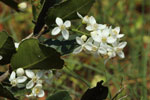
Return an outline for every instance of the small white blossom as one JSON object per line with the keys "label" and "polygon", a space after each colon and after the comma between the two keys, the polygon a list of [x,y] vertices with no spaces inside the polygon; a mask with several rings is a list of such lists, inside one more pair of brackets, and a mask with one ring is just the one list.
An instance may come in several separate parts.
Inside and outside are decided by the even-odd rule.
{"label": "small white blossom", "polygon": [[83,50],[87,50],[91,51],[91,47],[90,44],[91,46],[90,42],[92,41],[92,38],[89,38],[86,42],[85,38],[82,38],[85,36],[80,36],[82,37],[76,37],[76,41],[80,46],[76,48],[73,52],[74,54],[78,54],[79,53]]}
{"label": "small white blossom", "polygon": [[111,36],[109,36],[110,32],[109,28],[104,28],[106,29],[101,30],[103,31],[99,30],[91,32],[91,36],[93,39],[93,40],[102,44],[110,43],[114,43],[115,42],[114,39],[111,38]]}
{"label": "small white blossom", "polygon": [[24,11],[27,7],[27,3],[25,2],[20,3],[18,4],[18,8],[22,11]]}
{"label": "small white blossom", "polygon": [[4,59],[3,58],[0,54],[0,60]]}
{"label": "small white blossom", "polygon": [[45,94],[44,90],[42,89],[42,85],[40,84],[39,84],[35,85],[36,86],[32,89],[32,93],[29,95],[25,95],[28,97],[36,96],[35,97],[37,96],[40,97],[43,97]]}
{"label": "small white blossom", "polygon": [[26,88],[29,89],[33,87],[35,83],[37,83],[41,82],[40,78],[42,77],[43,73],[43,71],[38,71],[35,76],[35,73],[31,70],[25,70],[26,75],[31,79],[26,85]]}
{"label": "small white blossom", "polygon": [[93,31],[102,30],[106,28],[106,25],[101,24],[97,24],[97,23],[94,17],[92,15],[89,19],[89,25],[85,28],[89,31]]}
{"label": "small white blossom", "polygon": [[82,23],[85,24],[89,24],[90,23],[89,20],[89,16],[87,16],[87,15],[83,17],[78,11],[77,13],[78,17],[82,19]]}
{"label": "small white blossom", "polygon": [[69,39],[69,31],[67,30],[70,26],[71,28],[71,22],[68,20],[63,23],[63,20],[61,18],[57,17],[56,19],[56,23],[58,26],[59,27],[55,27],[52,31],[52,35],[57,35],[61,32],[64,39],[67,40]]}
{"label": "small white blossom", "polygon": [[27,79],[27,77],[25,76],[20,76],[16,78],[16,73],[13,71],[10,76],[9,81],[10,81],[12,86],[16,86],[17,84],[25,82]]}
{"label": "small white blossom", "polygon": [[14,43],[16,49],[17,48],[19,47],[19,43]]}
{"label": "small white blossom", "polygon": [[115,57],[116,55],[116,54],[121,58],[125,58],[124,52],[122,51],[123,49],[127,44],[127,42],[122,42],[120,43],[116,42],[112,44],[113,46],[114,47],[110,47],[106,50],[108,50],[108,54],[109,58]]}
{"label": "small white blossom", "polygon": [[16,70],[17,76],[22,76],[24,73],[24,69],[23,68],[19,68]]}

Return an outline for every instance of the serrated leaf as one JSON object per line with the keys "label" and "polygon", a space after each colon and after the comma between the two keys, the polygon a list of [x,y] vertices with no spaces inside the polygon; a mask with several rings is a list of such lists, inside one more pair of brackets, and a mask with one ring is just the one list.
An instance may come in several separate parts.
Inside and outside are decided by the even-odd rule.
{"label": "serrated leaf", "polygon": [[60,91],[58,92],[53,95],[49,96],[46,100],[72,100],[72,99],[68,92],[66,91]]}
{"label": "serrated leaf", "polygon": [[0,96],[6,98],[10,99],[11,100],[19,100],[17,99],[13,96],[13,95],[8,89],[4,87],[0,84]]}
{"label": "serrated leaf", "polygon": [[0,33],[0,56],[2,56],[2,59],[0,61],[0,65],[4,65],[10,63],[11,58],[14,53],[16,53],[16,49],[14,45],[13,39],[9,36],[7,32],[3,31],[1,32]]}
{"label": "serrated leaf", "polygon": [[23,42],[19,45],[18,52],[12,57],[11,64],[12,68],[15,69],[19,68],[22,67],[20,68],[31,69],[61,69],[63,67],[64,63],[64,61],[59,57],[61,56],[60,53],[59,53],[54,49],[50,47],[46,47],[45,45],[38,43],[40,42],[36,39],[29,39],[22,41]]}
{"label": "serrated leaf", "polygon": [[55,7],[49,8],[46,19],[45,20],[46,24],[50,27],[53,23],[54,24],[56,17],[60,17],[65,20],[70,20],[80,18],[77,16],[77,12],[78,12],[82,15],[84,15],[82,16],[86,15],[95,1],[96,0],[68,0],[66,1],[54,6]]}

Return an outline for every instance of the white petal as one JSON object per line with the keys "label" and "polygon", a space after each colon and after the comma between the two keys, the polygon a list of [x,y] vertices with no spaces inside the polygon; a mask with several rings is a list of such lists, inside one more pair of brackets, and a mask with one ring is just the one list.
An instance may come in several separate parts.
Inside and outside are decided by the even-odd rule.
{"label": "white petal", "polygon": [[45,71],[38,71],[36,75],[36,77],[41,78],[43,76],[44,72]]}
{"label": "white petal", "polygon": [[18,83],[22,83],[26,81],[27,79],[27,77],[25,76],[19,76],[21,77],[17,77],[17,79]]}
{"label": "white petal", "polygon": [[106,25],[100,24],[98,24],[98,29],[105,29],[106,27]]}
{"label": "white petal", "polygon": [[92,43],[93,41],[93,40],[90,36],[86,42],[87,43]]}
{"label": "white petal", "polygon": [[62,30],[62,35],[66,41],[67,40],[69,39],[69,31],[67,30]]}
{"label": "white petal", "polygon": [[121,38],[125,35],[124,34],[121,34],[117,35],[117,38]]}
{"label": "white petal", "polygon": [[93,29],[92,25],[88,25],[86,28],[86,30],[90,31],[94,30]]}
{"label": "white petal", "polygon": [[38,95],[38,97],[43,97],[45,94],[46,93],[42,90],[41,90]]}
{"label": "white petal", "polygon": [[125,56],[123,52],[121,51],[122,52],[117,52],[118,56],[121,58],[125,58]]}
{"label": "white petal", "polygon": [[33,71],[31,70],[25,70],[26,76],[27,76],[32,79],[35,75]]}
{"label": "white petal", "polygon": [[55,27],[52,31],[52,35],[58,35],[60,33],[61,29],[59,27]]}
{"label": "white petal", "polygon": [[16,77],[16,73],[13,71],[10,76],[9,81],[11,81],[15,79]]}
{"label": "white petal", "polygon": [[127,42],[122,42],[120,43],[119,43],[118,47],[120,48],[124,48],[127,44]]}
{"label": "white petal", "polygon": [[116,27],[114,30],[118,33],[120,32],[120,27]]}
{"label": "white petal", "polygon": [[75,50],[74,48],[73,54],[77,54],[81,52],[83,48],[84,47],[81,46],[77,47]]}
{"label": "white petal", "polygon": [[102,41],[101,40],[99,33],[97,31],[93,31],[92,33],[91,31],[91,36],[94,41],[98,42]]}
{"label": "white petal", "polygon": [[76,37],[76,41],[79,45],[83,45],[84,43],[84,42],[80,37]]}
{"label": "white petal", "polygon": [[31,89],[34,85],[34,83],[31,79],[26,85],[26,89]]}
{"label": "white petal", "polygon": [[89,19],[90,24],[93,24],[91,25],[96,24],[96,21],[94,17],[92,15]]}
{"label": "white petal", "polygon": [[13,43],[15,44],[15,48],[18,48],[19,47],[19,43]]}
{"label": "white petal", "polygon": [[63,24],[63,20],[61,18],[57,17],[56,19],[56,23],[59,27],[60,26]]}
{"label": "white petal", "polygon": [[103,30],[102,34],[104,37],[108,37],[108,36],[110,33],[108,28],[107,28]]}
{"label": "white petal", "polygon": [[64,25],[66,25],[64,26],[68,28],[71,27],[71,22],[69,21],[65,21]]}
{"label": "white petal", "polygon": [[100,54],[104,54],[104,56],[107,52],[107,50],[105,48],[101,47],[100,47],[98,51]]}
{"label": "white petal", "polygon": [[93,50],[92,49],[92,47],[93,45],[89,43],[87,43],[86,45],[85,43],[85,48],[89,51]]}
{"label": "white petal", "polygon": [[108,37],[107,40],[108,43],[114,43],[117,39],[112,37]]}
{"label": "white petal", "polygon": [[78,11],[77,13],[78,17],[82,19],[83,19],[83,17]]}

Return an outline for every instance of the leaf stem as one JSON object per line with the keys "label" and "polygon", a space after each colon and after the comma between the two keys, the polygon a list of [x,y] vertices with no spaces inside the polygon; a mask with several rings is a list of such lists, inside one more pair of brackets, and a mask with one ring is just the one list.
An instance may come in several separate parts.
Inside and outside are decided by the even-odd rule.
{"label": "leaf stem", "polygon": [[71,29],[72,32],[74,32],[85,35],[89,36],[91,35],[85,32],[83,32],[77,29]]}

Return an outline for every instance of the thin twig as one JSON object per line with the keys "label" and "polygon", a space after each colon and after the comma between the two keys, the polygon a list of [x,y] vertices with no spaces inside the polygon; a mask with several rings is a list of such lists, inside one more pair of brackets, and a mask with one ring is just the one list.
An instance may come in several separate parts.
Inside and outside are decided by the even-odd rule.
{"label": "thin twig", "polygon": [[6,79],[10,73],[9,74],[9,70],[7,71],[2,75],[0,77],[0,83]]}
{"label": "thin twig", "polygon": [[127,98],[128,95],[126,95],[124,96],[117,100],[121,100]]}
{"label": "thin twig", "polygon": [[113,100],[115,100],[120,93],[124,90],[124,87],[120,89],[115,95],[112,99]]}

